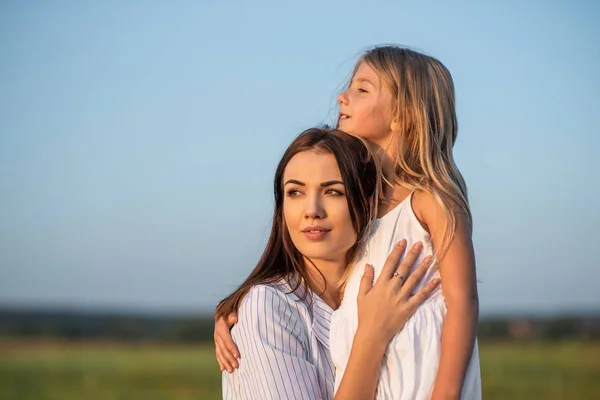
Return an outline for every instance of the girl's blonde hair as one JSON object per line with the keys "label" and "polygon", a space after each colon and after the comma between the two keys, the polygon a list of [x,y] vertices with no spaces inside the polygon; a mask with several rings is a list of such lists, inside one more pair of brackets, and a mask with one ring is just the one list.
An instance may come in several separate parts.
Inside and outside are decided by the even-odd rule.
{"label": "girl's blonde hair", "polygon": [[469,225],[472,225],[472,216],[469,208],[466,184],[454,161],[453,154],[453,146],[457,137],[457,123],[454,86],[451,74],[441,62],[434,58],[409,49],[397,46],[379,46],[365,52],[356,64],[353,77],[361,63],[366,63],[375,70],[392,95],[392,119],[397,125],[396,156],[393,183],[414,190],[423,190],[431,193],[444,212],[447,222],[441,245],[436,251],[437,258],[442,257],[453,238],[456,227],[455,213],[465,213],[468,217]]}

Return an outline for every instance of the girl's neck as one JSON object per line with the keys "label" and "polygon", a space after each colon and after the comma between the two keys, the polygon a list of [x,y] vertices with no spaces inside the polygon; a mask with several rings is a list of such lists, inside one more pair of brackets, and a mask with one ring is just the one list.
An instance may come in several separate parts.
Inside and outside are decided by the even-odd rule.
{"label": "girl's neck", "polygon": [[396,180],[397,134],[391,132],[383,140],[382,138],[381,143],[370,143],[374,154],[381,168],[382,173],[385,179],[383,183],[383,194],[384,200],[379,205],[378,217],[382,217],[402,201],[410,194],[410,190],[398,184]]}
{"label": "girl's neck", "polygon": [[368,142],[371,148],[371,150],[381,167],[383,175],[387,181],[392,182],[394,181],[396,159],[397,153],[397,135],[391,131],[379,140],[378,141]]}
{"label": "girl's neck", "polygon": [[319,297],[333,309],[337,309],[340,304],[340,300],[339,283],[347,266],[346,260],[335,261],[323,260],[311,260],[305,259],[309,278],[309,285],[312,291],[319,295]]}

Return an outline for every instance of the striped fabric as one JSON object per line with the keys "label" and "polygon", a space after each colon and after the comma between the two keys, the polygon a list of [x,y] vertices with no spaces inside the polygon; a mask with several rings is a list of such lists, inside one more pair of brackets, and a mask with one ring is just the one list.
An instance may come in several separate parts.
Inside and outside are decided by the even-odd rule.
{"label": "striped fabric", "polygon": [[226,370],[222,375],[223,400],[241,399],[297,399],[324,400],[333,398],[334,372],[329,352],[329,332],[330,318],[333,310],[315,294],[304,300],[300,298],[301,294],[291,294],[289,284],[282,282],[277,284],[259,285],[252,288],[241,304],[238,314],[238,323],[232,328],[232,336],[240,351],[241,356],[239,368],[230,375]]}

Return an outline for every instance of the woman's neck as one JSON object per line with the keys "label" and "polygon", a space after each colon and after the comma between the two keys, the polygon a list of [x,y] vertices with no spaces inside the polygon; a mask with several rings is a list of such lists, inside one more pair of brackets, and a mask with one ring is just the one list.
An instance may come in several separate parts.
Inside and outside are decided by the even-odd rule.
{"label": "woman's neck", "polygon": [[332,309],[337,309],[340,304],[340,297],[339,284],[346,268],[347,264],[345,260],[334,261],[326,260],[309,260],[305,258],[309,279],[309,284],[312,291],[318,294],[321,299],[325,301]]}

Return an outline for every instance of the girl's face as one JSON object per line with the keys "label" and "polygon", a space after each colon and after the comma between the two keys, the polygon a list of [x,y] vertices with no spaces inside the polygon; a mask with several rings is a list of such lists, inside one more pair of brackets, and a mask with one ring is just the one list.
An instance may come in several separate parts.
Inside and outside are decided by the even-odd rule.
{"label": "girl's face", "polygon": [[367,63],[362,62],[353,77],[348,89],[338,96],[338,102],[340,106],[340,113],[338,123],[339,129],[377,144],[383,145],[392,133],[392,96],[390,92],[384,85],[377,73],[367,64]]}
{"label": "girl's face", "polygon": [[341,174],[336,159],[332,153],[319,153],[312,151],[305,151],[297,154],[290,160],[285,169],[283,178],[284,190],[283,213],[286,225],[293,243],[300,253],[311,260],[344,261],[349,250],[356,242],[357,236],[352,223]]}

